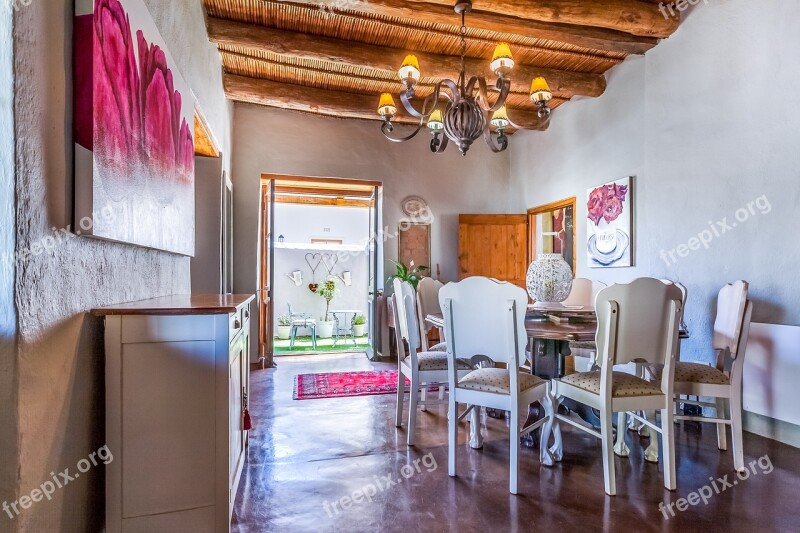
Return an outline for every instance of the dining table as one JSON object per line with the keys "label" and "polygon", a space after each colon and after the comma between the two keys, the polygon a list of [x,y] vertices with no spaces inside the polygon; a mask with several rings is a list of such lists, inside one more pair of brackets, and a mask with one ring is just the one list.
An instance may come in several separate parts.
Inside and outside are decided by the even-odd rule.
{"label": "dining table", "polygon": [[[577,343],[582,343],[589,347],[593,346],[597,331],[597,323],[595,309],[590,306],[570,306],[546,308],[530,305],[526,314],[525,325],[528,341],[526,352],[528,367],[531,373],[545,379],[561,378],[566,374],[565,358],[572,354],[572,347]],[[561,405],[573,412],[586,422],[596,428],[600,426],[599,415],[584,404],[568,400]],[[470,445],[473,449],[482,447],[482,440],[478,426],[479,418],[472,416],[470,432]],[[545,415],[538,403],[530,405],[528,417],[523,427],[535,422]],[[430,314],[424,320],[432,325],[444,331],[445,321],[442,314]],[[533,448],[538,447],[539,430],[522,437],[522,445]],[[681,339],[689,338],[688,330],[682,325],[679,333]],[[500,417],[506,415],[487,412],[488,416]],[[657,439],[652,439],[651,446],[657,447]]]}

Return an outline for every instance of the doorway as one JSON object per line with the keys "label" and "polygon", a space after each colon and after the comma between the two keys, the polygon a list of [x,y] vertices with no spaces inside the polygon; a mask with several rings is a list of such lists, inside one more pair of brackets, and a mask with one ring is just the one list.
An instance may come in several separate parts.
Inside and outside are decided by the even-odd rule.
{"label": "doorway", "polygon": [[269,365],[282,356],[350,352],[361,352],[372,358],[376,356],[377,322],[377,299],[381,286],[377,260],[382,253],[380,239],[376,239],[380,225],[381,183],[372,181],[264,175],[262,181],[261,279],[264,307],[260,332],[260,353]]}

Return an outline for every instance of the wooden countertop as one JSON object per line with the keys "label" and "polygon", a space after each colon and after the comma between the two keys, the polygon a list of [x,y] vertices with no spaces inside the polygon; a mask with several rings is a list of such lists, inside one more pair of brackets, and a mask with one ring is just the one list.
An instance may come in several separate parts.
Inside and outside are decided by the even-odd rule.
{"label": "wooden countertop", "polygon": [[255,295],[217,295],[175,295],[114,305],[106,307],[91,309],[91,314],[98,316],[121,315],[191,315],[230,314],[234,313],[242,306],[249,303],[255,299]]}

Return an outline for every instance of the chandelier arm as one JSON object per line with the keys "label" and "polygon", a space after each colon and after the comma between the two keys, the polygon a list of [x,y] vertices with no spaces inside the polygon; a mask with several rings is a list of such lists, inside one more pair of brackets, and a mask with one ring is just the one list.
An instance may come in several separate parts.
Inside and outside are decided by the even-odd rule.
{"label": "chandelier arm", "polygon": [[[400,96],[401,101],[406,111],[415,118],[427,120],[435,109],[440,96],[444,95],[448,100],[452,101],[456,100],[458,93],[457,85],[451,80],[444,79],[437,83],[434,87],[433,93],[426,98],[423,104],[422,112],[419,112],[412,104],[407,91],[402,92]],[[426,112],[427,106],[431,98],[434,104],[430,111]],[[451,91],[452,96],[442,91],[443,87]]]}
{"label": "chandelier arm", "polygon": [[544,119],[540,119],[536,124],[526,126],[515,123],[509,114],[508,118],[509,124],[513,127],[518,130],[539,130],[548,124],[553,114],[548,114]]}
{"label": "chandelier arm", "polygon": [[[437,139],[432,139],[431,144],[431,151],[434,153],[439,154],[443,153],[446,149],[449,141],[449,139],[446,134],[441,136],[436,138]],[[436,143],[438,140],[438,146]]]}
{"label": "chandelier arm", "polygon": [[510,80],[503,78],[499,79],[500,90],[498,98],[494,106],[489,106],[488,93],[488,88],[485,78],[481,77],[477,77],[481,108],[490,113],[493,113],[505,105],[510,92],[511,84]]}
{"label": "chandelier arm", "polygon": [[489,147],[494,153],[500,153],[504,151],[508,148],[508,139],[504,134],[498,135],[499,144],[496,144],[492,135],[489,125],[487,120],[487,125],[484,130],[484,139],[486,143]]}
{"label": "chandelier arm", "polygon": [[424,121],[421,121],[420,125],[409,135],[405,137],[401,138],[395,138],[390,136],[390,134],[393,130],[393,125],[389,122],[384,122],[381,127],[381,130],[384,136],[391,142],[400,143],[408,141],[416,137],[421,130],[424,126]]}

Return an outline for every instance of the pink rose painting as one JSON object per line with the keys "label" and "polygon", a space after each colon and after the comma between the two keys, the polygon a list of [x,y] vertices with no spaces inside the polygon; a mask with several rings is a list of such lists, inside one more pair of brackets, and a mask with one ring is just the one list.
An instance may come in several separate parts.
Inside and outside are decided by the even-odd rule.
{"label": "pink rose painting", "polygon": [[589,266],[594,267],[623,267],[632,266],[631,242],[632,238],[631,177],[588,190],[587,216],[590,221],[588,231],[588,250]]}
{"label": "pink rose painting", "polygon": [[76,0],[75,37],[75,106],[76,228],[84,234],[189,255],[194,253],[194,169],[193,106],[190,89],[179,73],[154,22],[142,0]]}

